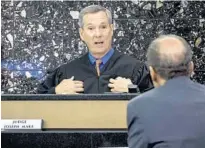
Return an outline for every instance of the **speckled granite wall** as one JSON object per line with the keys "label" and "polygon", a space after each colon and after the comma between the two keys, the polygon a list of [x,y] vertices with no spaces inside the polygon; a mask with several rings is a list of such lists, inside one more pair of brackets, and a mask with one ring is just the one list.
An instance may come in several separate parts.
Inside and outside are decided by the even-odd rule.
{"label": "speckled granite wall", "polygon": [[193,79],[205,85],[205,1],[166,1],[162,2],[150,1],[132,1],[13,1],[15,2],[5,1],[1,1],[2,11],[2,30],[1,59],[2,79],[1,83],[2,89],[2,93],[34,93],[38,83],[45,78],[46,70],[54,68],[65,62],[67,62],[85,53],[87,50],[85,46],[80,40],[78,32],[77,18],[79,12],[82,8],[91,4],[99,4],[104,6],[112,11],[115,25],[114,41],[113,45],[118,50],[127,54],[135,56],[139,60],[145,61],[145,55],[147,47],[151,40],[160,34],[172,33],[182,36],[189,41],[193,48],[196,74]]}
{"label": "speckled granite wall", "polygon": [[27,133],[23,132],[25,133],[2,133],[2,138],[1,140],[2,144],[1,144],[3,148],[31,148],[29,147],[36,148],[101,148],[112,148],[126,148],[127,146],[127,133],[125,132],[113,132],[107,133],[97,132],[99,133],[93,132],[89,133],[81,132],[83,133],[75,132],[77,133],[69,132],[45,132]]}

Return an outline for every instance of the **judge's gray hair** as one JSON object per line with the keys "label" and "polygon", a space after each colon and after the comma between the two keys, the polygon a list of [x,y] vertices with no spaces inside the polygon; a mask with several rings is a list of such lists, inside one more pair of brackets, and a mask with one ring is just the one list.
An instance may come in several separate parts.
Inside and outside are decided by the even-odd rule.
{"label": "judge's gray hair", "polygon": [[79,20],[78,25],[79,23],[80,28],[83,28],[84,25],[83,20],[84,15],[88,14],[89,13],[96,13],[102,11],[106,13],[108,18],[109,24],[112,24],[112,17],[111,12],[107,9],[101,6],[97,5],[91,5],[87,7],[86,7],[83,9],[81,11],[79,15]]}

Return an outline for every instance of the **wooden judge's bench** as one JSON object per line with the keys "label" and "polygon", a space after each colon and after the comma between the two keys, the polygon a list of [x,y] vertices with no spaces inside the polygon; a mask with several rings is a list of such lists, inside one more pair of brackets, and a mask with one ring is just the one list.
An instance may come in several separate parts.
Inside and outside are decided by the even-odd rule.
{"label": "wooden judge's bench", "polygon": [[85,148],[108,147],[127,147],[126,112],[128,101],[138,95],[136,94],[94,94],[72,95],[1,95],[1,119],[42,119],[43,123],[42,130],[14,130],[2,131],[2,147],[7,148],[19,147],[20,148],[26,148],[30,147],[35,148],[72,148]]}

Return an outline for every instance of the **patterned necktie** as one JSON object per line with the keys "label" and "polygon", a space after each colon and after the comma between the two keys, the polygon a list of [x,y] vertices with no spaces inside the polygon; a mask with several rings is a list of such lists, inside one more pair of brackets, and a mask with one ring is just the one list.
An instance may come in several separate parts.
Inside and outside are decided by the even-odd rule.
{"label": "patterned necktie", "polygon": [[96,59],[96,65],[97,75],[100,76],[100,64],[103,62],[99,59]]}

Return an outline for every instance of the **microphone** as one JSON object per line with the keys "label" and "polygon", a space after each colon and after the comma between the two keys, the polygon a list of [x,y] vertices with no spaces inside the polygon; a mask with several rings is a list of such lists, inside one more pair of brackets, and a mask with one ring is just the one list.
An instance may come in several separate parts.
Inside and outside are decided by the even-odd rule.
{"label": "microphone", "polygon": [[140,93],[140,91],[138,85],[131,84],[129,85],[128,86],[128,92],[131,93]]}

